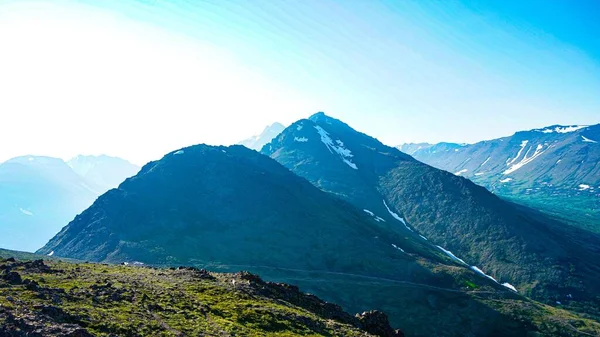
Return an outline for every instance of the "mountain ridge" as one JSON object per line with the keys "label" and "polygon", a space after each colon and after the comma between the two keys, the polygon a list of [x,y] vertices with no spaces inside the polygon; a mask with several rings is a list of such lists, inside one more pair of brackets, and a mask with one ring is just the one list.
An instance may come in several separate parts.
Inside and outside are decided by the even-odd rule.
{"label": "mountain ridge", "polygon": [[593,139],[600,139],[600,124],[586,126],[569,126],[555,125],[547,127],[517,132],[511,136],[460,146],[454,144],[454,149],[442,144],[430,145],[417,150],[412,144],[401,147],[417,159],[433,166],[468,178],[501,196],[541,210],[570,224],[594,231],[600,232],[596,219],[600,218],[600,168],[597,164],[600,159],[600,145]]}
{"label": "mountain ridge", "polygon": [[[262,152],[272,157],[299,175],[304,177],[323,190],[336,194],[358,207],[373,210],[383,201],[388,213],[396,213],[400,226],[416,230],[425,238],[435,242],[447,251],[452,251],[460,258],[470,261],[473,269],[480,269],[502,282],[514,284],[520,291],[551,303],[567,297],[576,290],[598,292],[592,278],[587,277],[584,287],[570,281],[574,274],[562,268],[565,258],[582,270],[588,270],[588,265],[578,260],[579,256],[597,255],[600,250],[598,236],[587,232],[571,231],[567,235],[563,228],[562,233],[569,236],[576,232],[578,239],[567,243],[553,231],[561,231],[561,225],[555,221],[512,206],[468,180],[421,163],[396,149],[384,145],[375,139],[353,130],[346,124],[322,114],[318,114],[298,123],[314,122],[300,127],[293,124],[264,148]],[[345,145],[345,153],[352,155],[351,159],[358,169],[354,170],[327,152],[328,144],[313,133],[303,130],[317,128],[325,128],[331,139]],[[551,263],[557,270],[549,275],[541,265]],[[593,295],[582,294],[581,298],[594,299]],[[560,291],[555,286],[566,287]],[[598,273],[597,266],[591,269]],[[307,139],[301,143],[296,139]]]}

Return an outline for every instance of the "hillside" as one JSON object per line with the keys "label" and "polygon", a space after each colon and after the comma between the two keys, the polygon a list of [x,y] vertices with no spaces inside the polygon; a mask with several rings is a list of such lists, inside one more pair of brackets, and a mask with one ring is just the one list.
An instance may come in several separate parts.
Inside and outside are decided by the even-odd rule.
{"label": "hillside", "polygon": [[[500,333],[507,336],[518,336],[531,329],[528,323],[533,317],[514,317],[491,299],[497,299],[509,306],[524,307],[526,300],[509,289],[460,264],[428,241],[408,235],[391,220],[383,221],[379,218],[321,191],[304,179],[297,176],[272,159],[241,146],[219,147],[198,145],[171,152],[158,161],[147,164],[138,174],[102,196],[88,209],[78,216],[42,249],[39,253],[99,262],[140,262],[157,266],[191,265],[216,271],[251,270],[270,280],[294,284],[329,301],[340,304],[346,311],[361,312],[375,308],[387,312],[393,325],[414,336],[458,336],[467,332],[485,336]],[[433,316],[437,317],[437,325],[424,324]]]}
{"label": "hillside", "polygon": [[413,240],[425,241],[436,245],[459,263],[474,270],[481,271],[501,283],[509,283],[525,294],[549,304],[566,303],[579,310],[598,313],[600,286],[597,281],[600,276],[600,236],[562,224],[528,209],[505,202],[483,188],[463,178],[424,164],[394,148],[386,146],[375,139],[356,131],[342,122],[318,112],[309,119],[295,122],[264,148],[263,152],[320,188],[350,202],[360,209],[365,209],[375,213],[388,223],[394,223],[397,230]]}
{"label": "hillside", "polygon": [[312,295],[301,293],[297,287],[263,281],[260,277],[246,272],[231,274],[212,273],[193,268],[156,269],[132,266],[114,266],[84,263],[73,264],[56,261],[18,261],[0,259],[0,336],[76,336],[80,337],[99,336],[264,336],[403,336],[402,332],[392,330],[385,315],[379,312],[367,312],[353,317],[338,306],[324,302]]}
{"label": "hillside", "polygon": [[[22,260],[0,259],[0,334],[4,336],[20,336],[33,332],[46,336],[184,336],[188,335],[221,336],[378,336],[386,337],[403,336],[402,331],[391,328],[385,315],[377,311],[369,311],[351,316],[334,304],[324,302],[313,295],[302,293],[297,287],[281,283],[264,282],[259,276],[244,272],[223,274],[190,267],[179,267],[158,269],[136,265],[114,265],[34,260],[31,254]],[[600,331],[600,324],[591,320],[573,315],[567,311],[527,300],[501,299],[491,297],[489,303],[516,321],[529,321],[528,330],[536,336],[568,336],[597,335]],[[476,335],[495,336],[499,333],[492,324]],[[465,336],[466,330],[453,334],[441,328],[438,336]],[[439,317],[433,317],[421,324],[440,325]],[[10,255],[7,250],[0,253]]]}
{"label": "hillside", "polygon": [[565,126],[555,125],[544,128],[518,132],[511,136],[476,143],[468,145],[447,143],[431,144],[404,144],[398,148],[419,160],[430,165],[467,178],[501,196],[539,209],[566,222],[600,233],[600,124],[589,126]]}

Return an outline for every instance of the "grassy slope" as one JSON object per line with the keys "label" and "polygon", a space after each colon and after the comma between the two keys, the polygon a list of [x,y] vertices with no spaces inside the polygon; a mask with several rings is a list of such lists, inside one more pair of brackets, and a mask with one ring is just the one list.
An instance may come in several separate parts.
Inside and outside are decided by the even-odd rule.
{"label": "grassy slope", "polygon": [[[209,335],[268,336],[369,336],[348,323],[349,316],[315,302],[313,297],[294,292],[294,287],[264,283],[254,280],[252,275],[207,273],[191,270],[180,270],[83,263],[75,264],[49,259],[41,268],[26,264],[0,261],[0,270],[9,265],[19,265],[11,269],[20,274],[23,280],[35,280],[39,286],[11,285],[0,277],[0,328],[6,323],[5,312],[17,313],[26,318],[45,308],[58,308],[60,315],[52,323],[81,325],[94,335],[105,336],[109,334],[147,336]],[[600,324],[562,309],[545,305],[516,295],[512,299],[483,292],[479,294],[475,292],[472,296],[518,321],[526,322],[533,336],[595,336],[600,334]],[[430,322],[421,322],[425,325],[438,325],[439,336],[444,336],[444,321],[450,317],[432,317]],[[463,302],[455,302],[457,318],[461,315]],[[483,312],[481,317],[472,317],[473,320],[487,320]],[[368,296],[365,292],[355,293],[351,296]],[[406,308],[406,316],[411,316],[410,308]],[[0,251],[4,257],[9,251]],[[494,327],[488,326],[489,334]],[[338,320],[332,318],[336,315],[340,316]],[[440,305],[447,305],[438,299]],[[32,254],[24,258],[36,257]],[[391,285],[389,291],[395,291]]]}
{"label": "grassy slope", "polygon": [[[44,265],[6,261],[0,262],[0,270],[12,265],[11,271],[19,273],[24,281],[20,284],[11,284],[0,277],[0,327],[8,325],[7,312],[30,321],[38,321],[39,325],[72,324],[82,327],[94,335],[103,336],[114,334],[125,336],[176,336],[185,335],[234,336],[370,336],[352,325],[353,317],[340,311],[337,306],[327,305],[313,297],[295,292],[294,287],[265,283],[249,274],[217,274],[185,269],[180,270],[82,263],[75,264],[54,260],[46,261]],[[39,311],[49,313],[47,317],[39,316]],[[35,281],[36,285],[32,286],[30,281]]]}

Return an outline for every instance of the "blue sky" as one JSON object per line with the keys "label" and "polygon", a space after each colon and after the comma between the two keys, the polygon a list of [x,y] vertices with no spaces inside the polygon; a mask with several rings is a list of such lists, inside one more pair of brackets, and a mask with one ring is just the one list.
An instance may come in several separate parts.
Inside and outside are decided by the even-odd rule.
{"label": "blue sky", "polygon": [[[0,41],[10,52],[0,55],[0,71],[10,74],[0,79],[0,87],[11,99],[0,104],[0,110],[16,128],[0,130],[4,141],[21,144],[0,154],[0,159],[26,153],[54,155],[65,157],[79,153],[108,153],[143,162],[178,147],[196,143],[229,144],[256,133],[275,120],[287,124],[321,110],[391,145],[407,142],[438,141],[471,142],[508,135],[520,130],[555,124],[594,124],[600,122],[600,20],[596,19],[600,4],[596,1],[322,1],[84,1],[0,1]],[[36,136],[46,140],[42,143],[25,139]]]}

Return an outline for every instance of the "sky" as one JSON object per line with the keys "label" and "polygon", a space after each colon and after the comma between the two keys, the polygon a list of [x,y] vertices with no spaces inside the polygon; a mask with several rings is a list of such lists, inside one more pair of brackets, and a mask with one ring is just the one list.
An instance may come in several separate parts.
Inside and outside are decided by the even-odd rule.
{"label": "sky", "polygon": [[0,161],[19,155],[47,155],[67,159],[78,154],[105,154],[119,156],[141,165],[179,147],[200,143],[229,145],[255,134],[274,121],[289,124],[321,110],[390,145],[412,142],[473,142],[510,135],[516,131],[556,124],[600,124],[600,3],[594,0],[464,1],[325,1],[167,1],[149,0],[127,1],[57,1],[0,0]]}

